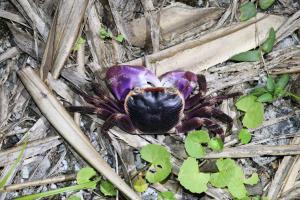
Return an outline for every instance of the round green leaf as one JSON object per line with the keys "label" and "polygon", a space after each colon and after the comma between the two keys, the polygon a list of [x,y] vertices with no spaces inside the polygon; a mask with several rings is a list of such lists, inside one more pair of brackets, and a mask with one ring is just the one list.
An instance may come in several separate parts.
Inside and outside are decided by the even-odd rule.
{"label": "round green leaf", "polygon": [[136,191],[139,192],[143,192],[147,190],[149,184],[145,181],[146,180],[141,177],[141,176],[137,176],[139,177],[133,182],[133,186]]}
{"label": "round green leaf", "polygon": [[158,200],[176,200],[174,193],[170,191],[165,191],[167,192],[160,192],[158,195]]}
{"label": "round green leaf", "polygon": [[200,130],[201,131],[194,131],[188,134],[188,135],[185,140],[185,148],[189,156],[196,158],[200,158],[204,156],[205,154],[205,150],[203,146],[200,144],[207,143],[210,141],[210,140],[208,132]]}
{"label": "round green leaf", "polygon": [[188,157],[183,163],[181,167],[178,175],[178,179],[181,185],[188,190],[194,193],[201,193],[206,191],[207,189],[207,184],[210,178],[210,175],[208,174],[203,173],[199,172],[198,161],[194,158]]}
{"label": "round green leaf", "polygon": [[243,144],[248,144],[251,140],[252,136],[251,135],[247,129],[242,129],[239,133],[239,138]]}
{"label": "round green leaf", "polygon": [[100,186],[100,191],[106,196],[116,196],[117,191],[115,187],[114,188],[113,184],[108,181],[104,180],[106,181],[101,181]]}
{"label": "round green leaf", "polygon": [[247,191],[245,187],[245,186],[241,180],[235,180],[237,181],[232,181],[228,183],[228,189],[230,193],[231,193],[233,197],[240,199],[245,198],[247,195]]}
{"label": "round green leaf", "polygon": [[210,138],[212,139],[208,142],[208,146],[214,151],[220,151],[222,150],[224,146],[223,142],[221,138]]}
{"label": "round green leaf", "polygon": [[242,121],[243,125],[248,128],[256,128],[262,124],[264,117],[264,109],[263,104],[259,102],[256,102],[251,105],[253,106],[249,108],[245,114],[245,115]]}
{"label": "round green leaf", "polygon": [[247,192],[244,185],[244,183],[245,177],[242,168],[235,163],[234,160],[228,158],[226,159],[218,159],[216,163],[217,166],[220,172],[214,173],[211,176],[210,182],[213,186],[221,188],[228,187],[229,192],[235,197],[241,199],[247,196]]}
{"label": "round green leaf", "polygon": [[246,95],[248,96],[244,96],[240,98],[239,99],[236,103],[235,106],[236,104],[237,109],[242,111],[247,112],[252,106],[256,101],[257,97],[252,95]]}
{"label": "round green leaf", "polygon": [[276,0],[259,0],[259,7],[264,10],[270,7],[275,1]]}
{"label": "round green leaf", "polygon": [[241,21],[245,21],[255,16],[256,16],[257,12],[256,8],[254,3],[250,2],[249,2],[242,4],[240,7],[240,19]]}
{"label": "round green leaf", "polygon": [[156,183],[161,181],[168,177],[169,174],[171,173],[172,167],[170,160],[170,153],[163,147],[159,145],[155,144],[149,144],[142,148],[141,152],[141,157],[145,160],[151,163],[151,165],[146,173],[146,179],[151,183]]}
{"label": "round green leaf", "polygon": [[77,174],[77,175],[76,179],[78,184],[80,184],[92,181],[90,179],[94,177],[95,175],[96,177],[96,172],[93,168],[89,167],[87,167],[80,169],[80,170]]}

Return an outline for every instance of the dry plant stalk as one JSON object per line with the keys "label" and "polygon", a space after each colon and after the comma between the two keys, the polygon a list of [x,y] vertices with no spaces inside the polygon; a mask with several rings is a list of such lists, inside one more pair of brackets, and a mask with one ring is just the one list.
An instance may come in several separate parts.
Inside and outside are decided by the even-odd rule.
{"label": "dry plant stalk", "polygon": [[[149,6],[150,3],[146,0],[143,5],[145,8],[151,8],[147,10],[150,11],[155,11],[151,13],[153,18],[155,19],[159,17],[158,25],[161,30],[160,36],[163,41],[170,41],[175,38],[182,34],[202,25],[207,24],[215,20],[220,17],[224,10],[220,8],[194,8],[181,3],[174,3],[168,6],[164,7],[158,12],[158,10],[151,9],[152,5]],[[136,19],[129,23],[124,25],[127,31],[126,36],[129,43],[136,46],[144,47],[147,39],[147,16]]]}
{"label": "dry plant stalk", "polygon": [[211,152],[204,156],[205,159],[226,158],[244,158],[249,157],[264,156],[268,155],[269,156],[280,156],[285,155],[283,156],[290,155],[299,155],[300,153],[300,146],[298,145],[293,144],[289,145],[281,145],[277,146],[273,145],[248,145],[237,147],[230,148],[226,148],[221,152]]}
{"label": "dry plant stalk", "polygon": [[58,102],[54,95],[49,91],[47,87],[34,71],[30,67],[26,67],[18,72],[19,77],[37,105],[43,114],[56,129],[67,142],[93,167],[101,174],[107,178],[111,182],[122,192],[129,198],[135,200],[139,200],[140,198],[113,170],[100,156],[91,144],[89,140],[75,123],[72,118],[62,105]]}
{"label": "dry plant stalk", "polygon": [[[146,57],[149,63],[155,66],[157,70],[157,74],[160,75],[168,71],[179,69],[188,70],[197,73],[210,67],[225,61],[232,57],[233,55],[250,50],[256,47],[264,41],[270,28],[273,27],[276,31],[285,20],[284,17],[273,15],[268,15],[258,14],[256,18],[233,26],[217,30],[214,32],[207,34],[196,40],[185,42]],[[140,58],[126,63],[124,64],[139,65],[144,65],[144,58]]]}
{"label": "dry plant stalk", "polygon": [[42,64],[40,70],[40,74],[43,79],[47,78],[47,75],[50,69],[55,80],[60,74],[61,69],[63,68],[64,64],[70,53],[80,31],[81,23],[84,16],[85,11],[89,1],[87,0],[76,0],[74,1],[60,1],[60,5],[59,5],[52,23],[51,29],[48,35],[47,43],[43,58]]}

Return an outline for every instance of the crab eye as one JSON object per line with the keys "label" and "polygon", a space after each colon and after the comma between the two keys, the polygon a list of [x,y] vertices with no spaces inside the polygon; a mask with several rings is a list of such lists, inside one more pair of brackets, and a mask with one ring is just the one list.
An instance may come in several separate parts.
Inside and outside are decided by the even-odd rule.
{"label": "crab eye", "polygon": [[177,89],[173,87],[168,87],[167,89],[166,87],[166,92],[174,94],[177,93]]}

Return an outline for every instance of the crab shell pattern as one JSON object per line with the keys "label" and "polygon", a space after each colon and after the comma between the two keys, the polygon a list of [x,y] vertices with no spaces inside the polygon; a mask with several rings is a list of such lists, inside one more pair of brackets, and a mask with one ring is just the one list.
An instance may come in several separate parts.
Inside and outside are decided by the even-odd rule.
{"label": "crab shell pattern", "polygon": [[168,72],[158,77],[147,68],[140,66],[119,65],[121,66],[114,66],[109,68],[106,74],[106,84],[114,98],[104,92],[98,84],[94,83],[92,85],[97,96],[90,96],[75,86],[74,90],[82,96],[88,103],[92,104],[92,106],[70,106],[69,111],[77,112],[95,114],[105,121],[102,128],[102,132],[104,133],[114,126],[116,126],[129,133],[138,134],[146,133],[147,134],[161,134],[169,132],[185,133],[191,130],[198,129],[203,126],[207,128],[211,133],[216,134],[224,138],[224,132],[220,125],[212,118],[227,124],[228,126],[227,130],[231,129],[232,125],[232,118],[215,107],[219,103],[226,99],[234,97],[239,95],[239,93],[234,93],[221,96],[209,97],[204,96],[207,89],[205,76],[201,75],[197,75],[189,71],[176,70]]}

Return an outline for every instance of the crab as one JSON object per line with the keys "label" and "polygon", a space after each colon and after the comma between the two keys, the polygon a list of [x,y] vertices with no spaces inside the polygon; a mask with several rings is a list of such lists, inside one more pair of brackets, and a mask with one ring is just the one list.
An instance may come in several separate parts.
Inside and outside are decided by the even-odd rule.
{"label": "crab", "polygon": [[205,76],[200,74],[197,75],[189,71],[176,70],[168,72],[158,77],[153,72],[146,68],[141,66],[118,65],[109,68],[106,73],[105,81],[108,88],[112,95],[106,94],[104,90],[96,83],[92,83],[93,90],[97,96],[91,96],[84,92],[80,89],[75,87],[74,90],[86,100],[92,106],[70,106],[68,109],[73,112],[77,112],[89,114],[95,114],[104,121],[101,132],[105,133],[115,125],[124,131],[133,134],[153,134],[176,133],[183,133],[204,127],[210,132],[224,139],[224,131],[217,121],[227,124],[227,130],[231,129],[233,121],[232,118],[217,108],[216,105],[226,99],[236,97],[240,93],[234,93],[211,97],[206,97],[207,85]]}

